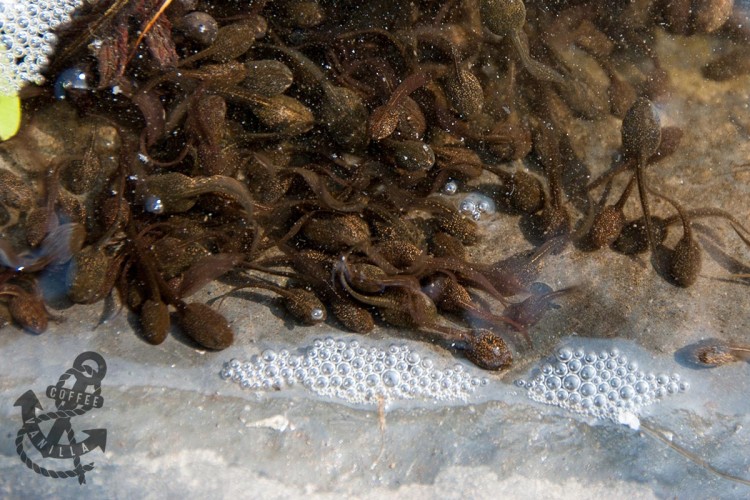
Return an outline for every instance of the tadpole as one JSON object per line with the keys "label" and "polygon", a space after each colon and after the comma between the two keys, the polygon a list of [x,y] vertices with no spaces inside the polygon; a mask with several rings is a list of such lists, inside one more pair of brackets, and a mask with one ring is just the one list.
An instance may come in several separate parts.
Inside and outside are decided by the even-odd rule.
{"label": "tadpole", "polygon": [[335,142],[351,151],[360,151],[367,145],[368,139],[367,129],[368,113],[362,100],[358,94],[348,88],[332,84],[316,64],[300,52],[291,48],[272,45],[264,45],[260,47],[281,53],[293,66],[301,77],[302,82],[318,87],[322,93],[322,97],[319,108],[319,118],[328,131]]}
{"label": "tadpole", "polygon": [[661,132],[660,119],[654,105],[646,97],[639,97],[623,118],[621,133],[623,155],[627,158],[633,158],[636,162],[636,177],[646,228],[647,237],[652,253],[656,247],[652,225],[647,194],[647,189],[644,171],[648,158],[657,152],[661,141]]}
{"label": "tadpole", "polygon": [[553,82],[559,84],[565,84],[565,79],[559,73],[531,57],[527,46],[522,39],[521,35],[526,19],[526,9],[523,0],[480,0],[480,10],[482,21],[487,30],[498,37],[509,37],[523,65],[532,76],[539,80]]}
{"label": "tadpole", "polygon": [[683,234],[677,243],[669,258],[668,272],[671,279],[675,285],[682,287],[689,287],[696,281],[700,272],[702,263],[702,256],[700,246],[694,237],[691,229],[689,217],[678,203],[669,197],[651,190],[655,194],[670,203],[678,213],[681,220],[682,220]]}

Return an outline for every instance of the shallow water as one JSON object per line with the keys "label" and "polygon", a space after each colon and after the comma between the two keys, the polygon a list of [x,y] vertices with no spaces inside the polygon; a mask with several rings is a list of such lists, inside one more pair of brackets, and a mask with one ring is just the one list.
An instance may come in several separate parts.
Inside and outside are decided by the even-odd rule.
{"label": "shallow water", "polygon": [[[162,346],[149,346],[133,330],[137,320],[124,311],[97,328],[102,305],[55,310],[67,319],[39,337],[9,327],[0,332],[0,494],[7,498],[86,495],[108,497],[218,496],[307,497],[493,498],[497,496],[547,498],[667,498],[747,498],[750,490],[698,466],[637,427],[643,425],[657,429],[679,446],[726,473],[750,479],[750,363],[740,362],[712,369],[698,369],[679,354],[683,347],[711,337],[742,343],[750,330],[748,282],[726,280],[729,268],[722,254],[747,262],[750,254],[725,223],[696,230],[706,253],[698,283],[687,289],[675,288],[653,272],[647,257],[628,257],[608,251],[591,254],[572,249],[548,258],[539,280],[555,289],[579,286],[531,330],[534,348],[514,344],[515,365],[506,373],[487,373],[413,333],[381,328],[367,337],[340,333],[333,322],[307,328],[296,325],[266,294],[228,297],[220,307],[238,337],[233,346],[219,353],[202,351],[175,328]],[[718,206],[750,221],[748,163],[750,156],[750,81],[747,76],[730,82],[710,82],[700,77],[700,68],[726,45],[709,39],[660,36],[658,46],[672,80],[672,96],[658,107],[664,125],[679,125],[685,133],[679,154],[647,172],[660,189],[692,206]],[[55,403],[43,395],[85,350],[99,352],[109,367],[101,387],[104,406],[72,420],[75,430],[107,429],[106,450],[94,449],[81,460],[95,464],[81,487],[75,479],[50,479],[31,472],[19,459],[15,442],[22,415],[15,401],[28,390],[35,391],[46,413]],[[268,390],[244,389],[220,376],[228,360],[256,363],[269,349],[306,357],[315,340],[330,338],[387,351],[394,344],[433,361],[433,373],[463,373],[456,386],[444,390],[436,378],[423,391],[399,391],[385,368],[370,387],[363,371],[363,390],[352,394],[330,390],[331,378],[316,390],[319,375],[302,374],[293,387],[273,376]],[[551,405],[530,399],[516,380],[532,381],[561,347],[597,352],[616,350],[637,362],[642,373],[678,373],[686,387],[614,419],[565,404],[556,394]],[[479,211],[476,204],[466,210],[477,215],[485,243],[470,250],[472,259],[487,262],[531,247],[518,230],[518,219],[488,208]],[[607,117],[602,125],[576,121],[573,146],[583,151],[594,173],[602,172],[620,146],[619,121]],[[70,141],[77,121],[63,105],[59,122],[37,132],[49,140],[51,154]],[[201,302],[213,300],[229,288],[216,283],[196,295]],[[468,195],[447,188],[445,198],[459,207]],[[71,463],[33,456],[47,468],[72,467]],[[656,211],[670,208],[657,202]]]}

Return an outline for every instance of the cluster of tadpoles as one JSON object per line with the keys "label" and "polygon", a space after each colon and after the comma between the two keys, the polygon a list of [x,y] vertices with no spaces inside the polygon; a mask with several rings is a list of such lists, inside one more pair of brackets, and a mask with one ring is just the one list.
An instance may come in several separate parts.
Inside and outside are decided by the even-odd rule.
{"label": "cluster of tadpoles", "polygon": [[[647,17],[627,5],[605,6],[598,2],[534,2],[486,0],[357,3],[308,0],[237,2],[214,0],[118,0],[90,4],[62,36],[61,52],[50,69],[55,84],[31,97],[37,107],[49,106],[53,95],[71,102],[80,114],[98,119],[85,155],[56,161],[44,179],[24,179],[20,173],[0,171],[6,190],[0,197],[4,229],[0,247],[0,315],[38,334],[46,329],[48,316],[37,279],[44,271],[62,277],[70,301],[91,305],[116,294],[139,319],[143,337],[154,345],[165,341],[173,314],[184,333],[208,349],[226,349],[235,337],[225,318],[211,306],[189,300],[201,287],[223,276],[239,288],[263,289],[280,297],[290,315],[306,326],[327,321],[329,313],[346,330],[368,334],[378,321],[421,333],[488,369],[505,369],[513,358],[506,342],[514,331],[531,344],[529,330],[567,289],[555,290],[536,282],[544,257],[571,242],[586,251],[609,246],[628,255],[651,249],[655,265],[674,285],[690,286],[698,276],[702,254],[691,229],[692,218],[724,217],[746,243],[749,233],[732,215],[718,209],[685,209],[647,183],[646,168],[677,150],[681,134],[677,127],[662,128],[654,102],[670,83],[652,48],[657,25],[684,34],[713,32],[731,20],[733,9],[694,8],[685,16],[675,15],[672,2],[654,2]],[[472,262],[465,249],[481,241],[480,227],[439,193],[448,182],[470,189],[479,180],[503,212],[520,216],[523,230],[536,249],[490,263]],[[622,158],[598,179],[571,175],[571,165],[582,165],[568,138],[574,119],[596,120],[611,114],[622,119]],[[674,207],[677,215],[662,219],[651,214],[649,198],[659,197]],[[640,217],[629,220],[624,211],[635,187],[640,197]],[[684,233],[672,250],[665,246],[668,227],[681,221]],[[631,175],[617,202],[607,202],[617,175]],[[525,158],[536,174],[500,164]],[[606,84],[585,71],[593,63],[608,76]],[[603,186],[598,203],[592,197]],[[14,141],[23,146],[23,132]]]}

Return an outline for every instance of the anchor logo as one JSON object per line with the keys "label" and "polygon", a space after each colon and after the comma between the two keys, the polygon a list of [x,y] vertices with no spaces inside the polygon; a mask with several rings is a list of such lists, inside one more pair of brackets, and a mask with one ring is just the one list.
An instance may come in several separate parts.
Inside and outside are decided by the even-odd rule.
{"label": "anchor logo", "polygon": [[[77,477],[80,485],[85,483],[85,473],[94,469],[94,462],[81,465],[81,457],[98,448],[105,452],[107,433],[106,429],[91,429],[82,431],[87,437],[82,441],[78,441],[71,422],[71,418],[83,415],[93,409],[102,407],[101,382],[106,374],[106,362],[100,354],[93,352],[84,352],[76,358],[71,369],[67,370],[59,379],[56,385],[47,387],[46,395],[55,401],[57,411],[37,414],[37,410],[44,411],[42,406],[34,391],[30,390],[23,394],[13,405],[21,407],[22,426],[18,431],[15,443],[18,455],[28,468],[43,476],[59,479]],[[51,470],[37,464],[28,456],[23,446],[26,436],[34,447],[44,458],[73,460],[73,468],[68,470]],[[52,426],[46,435],[40,427],[40,423],[52,420]],[[68,444],[60,444],[64,436]]]}

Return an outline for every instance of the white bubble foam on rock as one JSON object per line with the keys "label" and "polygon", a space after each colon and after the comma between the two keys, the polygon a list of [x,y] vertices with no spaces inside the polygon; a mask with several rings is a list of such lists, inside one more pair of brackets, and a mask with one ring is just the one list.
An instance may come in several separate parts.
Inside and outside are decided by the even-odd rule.
{"label": "white bubble foam on rock", "polygon": [[441,360],[435,361],[407,345],[392,344],[385,349],[377,345],[357,340],[343,340],[330,338],[318,339],[300,355],[291,354],[287,349],[276,350],[268,349],[246,361],[233,359],[225,363],[220,373],[221,377],[239,384],[244,389],[266,391],[300,386],[320,396],[352,404],[374,404],[416,399],[435,401],[465,401],[480,388],[488,384],[488,380],[481,376],[482,371],[460,364],[449,364]]}

